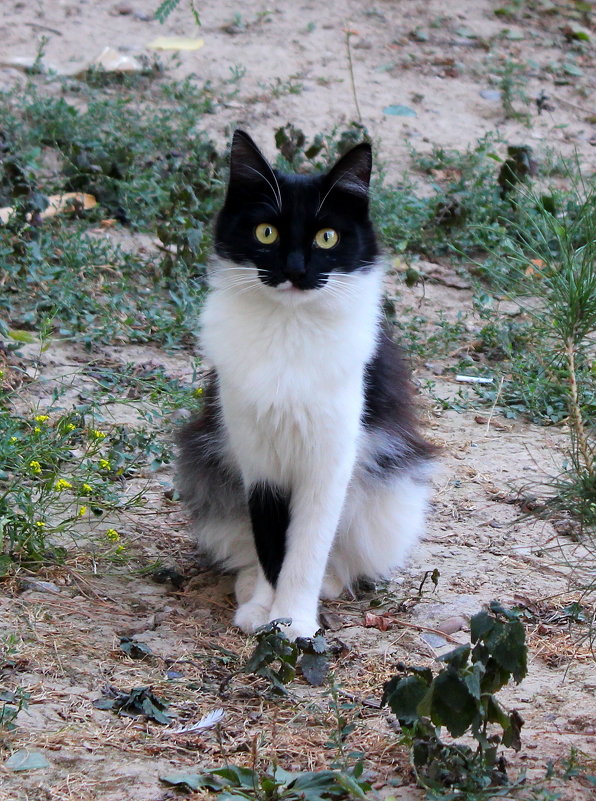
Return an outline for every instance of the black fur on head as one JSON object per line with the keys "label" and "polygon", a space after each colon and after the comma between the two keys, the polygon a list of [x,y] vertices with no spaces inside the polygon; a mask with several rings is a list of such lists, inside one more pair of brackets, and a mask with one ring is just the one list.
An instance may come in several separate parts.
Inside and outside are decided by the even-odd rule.
{"label": "black fur on head", "polygon": [[[290,175],[273,169],[249,136],[241,130],[236,130],[232,141],[229,182],[225,202],[217,220],[215,234],[215,247],[218,254],[237,263],[255,265],[264,284],[275,287],[290,280],[294,287],[305,290],[322,287],[332,272],[348,273],[369,268],[379,253],[373,228],[368,215],[368,192],[372,163],[371,147],[366,143],[359,144],[343,156],[326,174]],[[273,227],[277,235],[275,242],[263,243],[257,237],[257,227],[263,224]],[[336,232],[338,241],[331,248],[317,245],[316,235],[327,231]]]}

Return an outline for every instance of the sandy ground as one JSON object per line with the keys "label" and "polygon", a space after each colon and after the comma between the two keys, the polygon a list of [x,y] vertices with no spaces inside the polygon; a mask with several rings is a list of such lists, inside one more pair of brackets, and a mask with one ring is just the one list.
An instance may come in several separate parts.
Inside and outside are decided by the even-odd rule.
{"label": "sandy ground", "polygon": [[[107,45],[137,57],[148,52],[145,46],[160,33],[203,37],[205,45],[197,52],[160,56],[170,75],[195,74],[220,86],[236,64],[246,69],[238,95],[202,121],[222,147],[234,125],[241,124],[273,155],[273,130],[290,121],[312,135],[357,118],[347,61],[345,29],[349,30],[359,110],[390,176],[402,175],[409,147],[464,147],[490,132],[511,143],[554,147],[568,155],[576,150],[588,169],[594,166],[593,93],[593,52],[574,52],[564,34],[565,16],[531,9],[518,20],[505,20],[493,14],[496,2],[380,1],[374,5],[340,0],[326,4],[274,2],[245,5],[207,0],[199,4],[204,27],[197,33],[184,1],[163,27],[148,18],[156,3],[53,0],[31,4],[2,0],[0,86],[11,87],[24,79],[13,59],[34,58],[40,34],[47,36],[45,62],[59,72],[76,73]],[[144,478],[148,507],[118,523],[138,550],[140,564],[157,558],[193,576],[181,591],[155,582],[131,569],[96,567],[89,553],[40,577],[54,583],[52,591],[36,583],[4,586],[0,601],[2,629],[17,634],[15,665],[4,671],[1,686],[19,685],[31,693],[30,707],[21,713],[9,746],[41,749],[51,766],[22,775],[0,767],[0,800],[155,801],[172,797],[157,777],[179,769],[216,767],[226,759],[247,764],[255,741],[263,765],[274,757],[289,770],[324,767],[333,756],[326,747],[330,717],[326,696],[299,683],[288,701],[266,700],[260,680],[232,678],[221,695],[220,684],[251,650],[251,643],[231,627],[230,578],[193,568],[192,548],[183,511],[163,498],[172,476],[164,471]],[[335,667],[336,682],[358,700],[379,699],[381,686],[399,660],[430,664],[456,642],[466,642],[468,618],[490,600],[526,603],[536,612],[528,625],[531,653],[529,678],[504,694],[507,705],[519,709],[525,721],[522,754],[512,758],[513,773],[523,766],[531,777],[543,776],[548,761],[566,757],[572,747],[593,755],[596,750],[596,668],[587,648],[563,625],[552,622],[552,612],[578,598],[565,558],[572,558],[573,544],[560,539],[550,523],[536,523],[523,516],[515,496],[559,468],[564,431],[487,417],[487,407],[444,412],[430,399],[420,400],[429,436],[444,448],[428,533],[405,572],[380,593],[381,610],[399,619],[385,632],[362,626],[373,596],[329,603],[330,638],[345,643]],[[404,750],[395,746],[396,736],[386,712],[356,704],[350,746],[365,750],[376,787],[400,799],[417,799]],[[221,730],[174,736],[169,729],[95,709],[92,704],[106,684],[118,687],[152,686],[183,720],[194,721],[218,706],[225,710]],[[495,88],[494,74],[508,58],[538,65],[524,88],[531,99],[544,90],[554,109],[540,115],[531,106],[532,126],[504,119],[500,101],[482,98],[480,91]],[[471,336],[481,326],[473,311],[471,291],[437,284],[400,290],[398,313],[454,316],[464,311]],[[110,348],[105,357],[121,362],[152,360],[165,365],[172,376],[189,375],[189,360],[147,348]],[[151,646],[154,656],[139,663],[116,648],[121,635],[132,635]],[[43,355],[48,378],[82,355],[56,345]],[[437,396],[452,396],[457,388],[451,380],[419,364],[415,379],[433,378]],[[560,786],[563,800],[589,799],[591,791],[581,779]],[[439,568],[439,587],[416,594],[424,572]],[[394,103],[412,107],[416,117],[389,116],[382,109]],[[560,84],[569,58],[583,73]],[[456,617],[455,632],[445,636],[426,629],[440,629]],[[538,68],[556,64],[548,78]]]}

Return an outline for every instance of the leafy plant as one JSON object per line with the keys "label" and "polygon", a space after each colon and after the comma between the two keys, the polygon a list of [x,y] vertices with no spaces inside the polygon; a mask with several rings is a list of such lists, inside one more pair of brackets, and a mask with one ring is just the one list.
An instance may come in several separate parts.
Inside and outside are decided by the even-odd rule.
{"label": "leafy plant", "polygon": [[27,708],[30,697],[29,693],[24,692],[20,687],[14,691],[0,690],[0,731],[8,732],[16,730],[15,720],[21,710]]}
{"label": "leafy plant", "polygon": [[525,65],[507,59],[500,70],[499,83],[499,88],[501,92],[501,100],[504,114],[506,119],[512,119],[520,121],[529,126],[530,116],[526,111],[521,111],[515,106],[518,102],[528,107],[529,99],[525,91],[526,80],[525,73],[526,69]]}
{"label": "leafy plant", "polygon": [[[0,414],[0,453],[3,469],[0,479],[0,576],[22,561],[37,562],[57,557],[60,549],[48,552],[49,541],[76,529],[78,524],[92,516],[100,516],[107,510],[130,508],[141,502],[137,495],[122,501],[116,481],[127,460],[117,443],[112,443],[108,434],[88,423],[83,415],[75,413],[57,414],[49,407],[48,413],[27,416]],[[132,459],[137,459],[137,453],[128,458],[129,470]],[[121,455],[124,460],[119,468],[115,466]],[[116,446],[110,456],[111,445]]]}
{"label": "leafy plant", "polygon": [[[0,379],[0,576],[26,563],[28,567],[63,559],[69,539],[79,545],[84,534],[100,528],[102,548],[107,555],[122,555],[127,549],[119,533],[101,522],[106,513],[120,513],[143,504],[142,490],[130,491],[126,486],[128,478],[137,478],[143,470],[156,469],[172,460],[171,446],[162,440],[158,431],[147,426],[132,427],[105,423],[103,409],[114,402],[131,404],[151,424],[169,411],[182,406],[190,408],[200,403],[201,390],[168,378],[162,369],[144,369],[130,365],[119,371],[91,365],[82,370],[88,388],[90,377],[95,381],[95,391],[78,397],[76,403],[66,403],[64,396],[75,376],[70,375],[59,382],[45,404],[28,408],[11,385],[14,374],[9,361]],[[52,346],[42,335],[39,345],[41,351]],[[19,412],[12,408],[18,402]]]}
{"label": "leafy plant", "polygon": [[[516,277],[514,295],[502,282],[502,291],[517,301],[531,320],[527,348],[513,357],[512,368],[513,384],[504,394],[516,392],[533,412],[559,421],[565,416],[569,423],[570,445],[566,467],[562,475],[553,481],[554,494],[548,506],[570,511],[581,521],[587,534],[594,532],[596,525],[596,451],[593,422],[596,417],[596,392],[594,382],[594,346],[596,342],[596,188],[579,184],[566,198],[542,197],[527,191],[518,205],[518,222],[514,228],[516,236],[506,240],[502,254]],[[539,300],[536,310],[531,310],[520,295],[532,295]]]}
{"label": "leafy plant", "polygon": [[359,764],[349,771],[289,772],[274,764],[268,770],[260,771],[252,768],[229,765],[202,773],[185,773],[163,776],[159,779],[169,785],[195,791],[201,789],[206,789],[218,794],[221,801],[232,801],[239,798],[263,801],[324,801],[328,799],[366,798],[366,793],[370,791],[370,784],[362,779],[363,765]]}
{"label": "leafy plant", "polygon": [[280,169],[300,171],[307,169],[323,170],[328,168],[331,162],[346,153],[350,148],[363,141],[371,141],[365,126],[353,121],[346,129],[335,128],[327,135],[317,134],[310,143],[302,130],[289,123],[275,131],[275,143],[280,155],[277,163]]}
{"label": "leafy plant", "polygon": [[[401,674],[394,677],[385,685],[382,702],[389,705],[400,723],[404,741],[410,746],[412,762],[419,783],[429,790],[438,791],[457,786],[459,792],[491,792],[508,781],[503,758],[499,756],[498,748],[501,744],[519,751],[522,720],[516,710],[508,714],[494,695],[512,678],[519,683],[527,673],[527,652],[524,629],[517,615],[492,602],[488,611],[482,611],[471,618],[471,640],[473,648],[465,644],[440,658],[447,665],[434,677],[429,668],[403,666]],[[440,728],[444,726],[454,739],[469,733],[477,742],[475,751],[467,744],[443,742]],[[497,725],[501,733],[492,730]]]}
{"label": "leafy plant", "polygon": [[241,672],[262,676],[269,681],[274,691],[283,695],[287,694],[286,685],[295,679],[297,667],[309,683],[317,686],[323,684],[328,670],[327,657],[327,644],[321,633],[312,638],[299,638],[295,641],[290,641],[284,633],[282,627],[291,623],[289,620],[279,619],[260,628],[256,633],[257,645]]}
{"label": "leafy plant", "polygon": [[[177,7],[180,4],[181,0],[163,0],[160,4],[155,12],[155,17],[159,22],[163,24],[169,16]],[[201,22],[198,10],[195,3],[195,0],[188,0],[188,4],[197,26],[201,26]]]}
{"label": "leafy plant", "polygon": [[104,697],[93,701],[93,707],[103,710],[111,710],[120,715],[130,717],[144,716],[161,724],[169,724],[173,717],[166,712],[168,704],[158,697],[147,687],[140,687],[134,688],[130,691],[121,691],[113,687],[109,687],[104,690]]}

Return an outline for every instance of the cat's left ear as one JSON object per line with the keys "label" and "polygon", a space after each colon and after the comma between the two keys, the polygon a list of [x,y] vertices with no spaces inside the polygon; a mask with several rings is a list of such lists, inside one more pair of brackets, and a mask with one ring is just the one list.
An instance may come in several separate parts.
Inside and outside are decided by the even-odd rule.
{"label": "cat's left ear", "polygon": [[363,200],[367,200],[372,167],[372,155],[371,146],[367,143],[361,143],[346,153],[334,166],[327,175],[325,182],[329,192],[335,189],[351,194]]}

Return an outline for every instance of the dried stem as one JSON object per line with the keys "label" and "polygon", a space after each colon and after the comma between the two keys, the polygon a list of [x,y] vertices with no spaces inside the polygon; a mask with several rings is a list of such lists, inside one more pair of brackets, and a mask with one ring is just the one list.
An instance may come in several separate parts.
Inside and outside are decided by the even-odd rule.
{"label": "dried stem", "polygon": [[565,340],[565,355],[568,369],[570,394],[569,402],[570,406],[570,422],[576,439],[578,451],[581,455],[586,470],[591,478],[594,474],[594,453],[592,448],[589,443],[582,414],[577,384],[575,362],[574,340],[570,337]]}
{"label": "dried stem", "polygon": [[352,59],[351,50],[350,38],[355,32],[346,28],[345,32],[346,34],[346,44],[348,63],[352,92],[356,109],[358,120],[362,126],[362,117],[359,106],[355,82]]}

